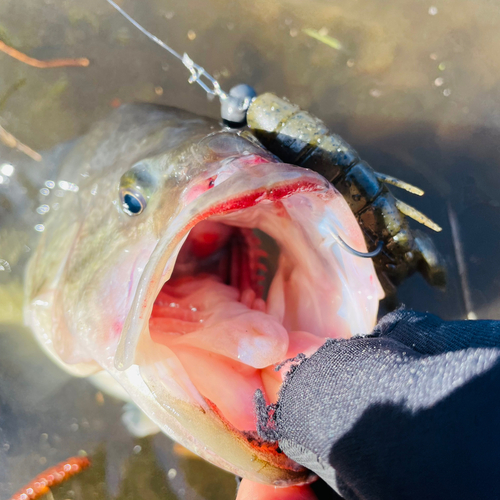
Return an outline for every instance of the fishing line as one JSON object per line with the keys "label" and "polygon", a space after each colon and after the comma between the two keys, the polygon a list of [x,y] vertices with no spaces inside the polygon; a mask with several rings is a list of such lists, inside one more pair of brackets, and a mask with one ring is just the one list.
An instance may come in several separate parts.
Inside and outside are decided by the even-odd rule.
{"label": "fishing line", "polygon": [[[219,82],[202,67],[198,65],[185,53],[181,56],[180,54],[157,37],[144,28],[112,0],[106,0],[112,6],[133,25],[150,39],[167,51],[176,58],[181,61],[184,66],[190,71],[191,75],[188,80],[190,84],[195,82],[210,96],[218,96],[222,100],[228,99],[228,95],[221,89]],[[206,78],[210,84],[205,83],[201,78]]]}
{"label": "fishing line", "polygon": [[[195,82],[206,92],[208,97],[218,96],[221,104],[221,116],[225,124],[233,128],[240,128],[246,124],[246,114],[249,107],[256,96],[255,90],[250,86],[243,84],[238,85],[234,87],[227,93],[222,90],[219,82],[202,67],[198,65],[191,59],[187,53],[181,55],[167,44],[144,28],[112,0],[106,1],[139,30],[151,40],[167,51],[181,62],[188,69],[191,74],[188,80],[190,84]],[[203,81],[202,78],[206,78],[207,82]]]}

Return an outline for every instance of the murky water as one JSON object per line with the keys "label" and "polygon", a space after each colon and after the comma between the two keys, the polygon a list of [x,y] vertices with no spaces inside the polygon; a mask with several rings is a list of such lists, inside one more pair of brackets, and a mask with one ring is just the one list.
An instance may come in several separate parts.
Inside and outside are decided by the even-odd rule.
{"label": "murky water", "polygon": [[[462,236],[473,310],[479,317],[500,319],[500,140],[500,6],[486,0],[404,0],[388,3],[382,0],[291,1],[124,0],[121,5],[146,27],[216,75],[225,89],[239,82],[251,83],[259,92],[275,91],[325,120],[330,127],[350,142],[374,168],[422,187],[427,193],[422,199],[400,192],[397,196],[433,217],[445,230],[433,238],[449,262],[449,285],[446,293],[431,289],[416,275],[400,288],[400,298],[409,307],[430,311],[447,318],[463,318],[466,314],[449,224],[448,205],[456,212]],[[92,63],[86,68],[36,69],[0,53],[0,125],[33,148],[41,152],[80,134],[120,102],[143,101],[173,105],[216,118],[219,109],[198,87],[187,85],[187,70],[125,21],[103,0],[3,0],[0,4],[0,40],[36,58],[88,57]],[[198,460],[179,455],[164,435],[138,440],[131,438],[121,423],[122,403],[101,395],[87,381],[68,378],[47,360],[24,330],[5,326],[0,332],[0,495],[4,498],[46,466],[84,449],[94,456],[94,467],[54,493],[55,498],[234,498],[235,478]],[[2,285],[3,317],[18,317],[19,290]],[[307,28],[317,29],[339,41],[337,50],[309,37],[302,31]]]}

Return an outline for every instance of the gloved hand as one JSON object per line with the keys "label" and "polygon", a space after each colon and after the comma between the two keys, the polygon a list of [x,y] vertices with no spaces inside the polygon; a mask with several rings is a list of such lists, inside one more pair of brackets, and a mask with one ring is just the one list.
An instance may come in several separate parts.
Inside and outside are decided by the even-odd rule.
{"label": "gloved hand", "polygon": [[[262,402],[258,405],[259,431],[265,439],[277,441],[287,455],[318,474],[343,497],[350,500],[391,499],[500,499],[500,321],[443,321],[432,315],[399,310],[384,317],[370,336],[328,341],[314,354],[292,368],[282,389],[277,405],[266,408]],[[294,493],[287,497],[282,490],[280,498],[301,498]],[[304,498],[311,498],[309,490],[303,489]]]}

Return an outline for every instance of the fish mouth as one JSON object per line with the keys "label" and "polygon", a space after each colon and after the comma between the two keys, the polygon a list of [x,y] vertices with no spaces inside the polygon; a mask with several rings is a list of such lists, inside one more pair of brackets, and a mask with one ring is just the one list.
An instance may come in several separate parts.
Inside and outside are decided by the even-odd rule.
{"label": "fish mouth", "polygon": [[[252,448],[251,453],[279,468],[298,471],[299,467],[274,449],[265,446],[257,436],[254,403],[255,390],[260,389],[268,403],[276,402],[285,370],[275,371],[276,366],[300,353],[311,354],[329,338],[346,338],[372,330],[382,292],[370,260],[352,256],[339,246],[337,236],[359,251],[367,250],[361,232],[343,197],[323,178],[312,172],[285,164],[259,163],[242,169],[188,204],[153,253],[136,292],[135,302],[124,329],[115,360],[117,369],[125,370],[134,362],[140,367],[140,375],[162,406],[171,409],[173,400],[197,406],[203,414],[219,420],[225,429]],[[226,468],[243,476],[242,466],[234,466],[234,456],[204,442],[203,425],[199,422],[190,426],[190,437],[180,441],[206,458]],[[263,241],[279,251],[273,266]],[[166,432],[179,439],[179,432],[168,422]],[[189,419],[184,416],[180,425],[189,427]],[[162,426],[161,417],[152,417]],[[179,404],[175,411],[179,420]]]}

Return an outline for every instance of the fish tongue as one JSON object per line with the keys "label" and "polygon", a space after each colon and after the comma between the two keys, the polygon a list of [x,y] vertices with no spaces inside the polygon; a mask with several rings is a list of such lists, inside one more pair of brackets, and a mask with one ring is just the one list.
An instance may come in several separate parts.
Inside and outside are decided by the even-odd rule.
{"label": "fish tongue", "polygon": [[212,276],[185,278],[179,283],[168,283],[159,296],[154,306],[150,323],[150,330],[153,340],[168,346],[175,352],[177,346],[184,345],[194,347],[218,354],[255,368],[261,368],[278,363],[285,358],[288,348],[288,333],[276,318],[262,311],[262,300],[253,298],[254,309],[249,307],[252,298],[249,292],[243,292],[245,303],[240,302],[240,292],[233,287],[222,283]]}

